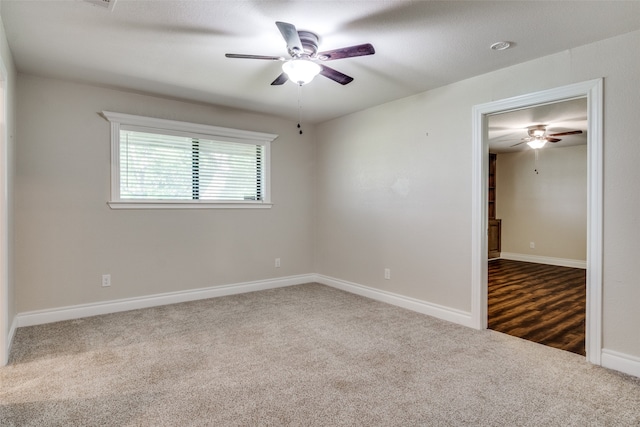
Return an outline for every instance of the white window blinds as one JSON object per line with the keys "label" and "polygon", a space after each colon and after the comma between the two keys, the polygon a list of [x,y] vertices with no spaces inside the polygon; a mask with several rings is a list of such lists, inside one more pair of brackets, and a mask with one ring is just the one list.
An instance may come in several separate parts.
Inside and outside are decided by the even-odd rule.
{"label": "white window blinds", "polygon": [[224,142],[207,139],[121,129],[120,134],[120,198],[125,199],[232,201],[263,200],[263,146],[243,143]]}
{"label": "white window blinds", "polygon": [[111,123],[111,199],[108,204],[114,209],[181,208],[270,208],[270,144],[278,135],[264,133],[103,111],[102,115]]}

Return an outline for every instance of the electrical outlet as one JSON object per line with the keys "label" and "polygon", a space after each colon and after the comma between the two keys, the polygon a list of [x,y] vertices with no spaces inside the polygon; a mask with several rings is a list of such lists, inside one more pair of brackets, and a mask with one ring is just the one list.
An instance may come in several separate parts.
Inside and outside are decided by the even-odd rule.
{"label": "electrical outlet", "polygon": [[111,275],[109,274],[103,274],[102,277],[102,285],[103,287],[107,287],[111,286]]}
{"label": "electrical outlet", "polygon": [[535,249],[535,242],[530,242],[529,245],[530,249]]}
{"label": "electrical outlet", "polygon": [[389,268],[385,268],[384,271],[384,277],[386,280],[390,280],[391,274],[390,270]]}
{"label": "electrical outlet", "polygon": [[280,268],[281,266],[281,260],[280,258],[276,258],[275,261],[275,266],[276,268]]}

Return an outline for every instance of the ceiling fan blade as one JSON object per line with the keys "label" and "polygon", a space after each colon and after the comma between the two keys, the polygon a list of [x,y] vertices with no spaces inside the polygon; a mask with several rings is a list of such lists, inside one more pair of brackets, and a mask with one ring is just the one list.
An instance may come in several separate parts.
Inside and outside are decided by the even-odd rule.
{"label": "ceiling fan blade", "polygon": [[546,138],[545,138],[548,142],[553,143],[555,143],[561,141],[561,139],[556,138],[552,138],[548,137]]}
{"label": "ceiling fan blade", "polygon": [[273,85],[281,85],[285,83],[288,79],[288,78],[287,74],[283,72],[270,84]]}
{"label": "ceiling fan blade", "polygon": [[285,59],[286,58],[275,56],[251,55],[241,54],[234,54],[228,53],[224,56],[228,58],[250,59],[268,60],[277,61],[284,61]]}
{"label": "ceiling fan blade", "polygon": [[287,44],[287,48],[290,54],[293,56],[303,52],[303,47],[299,35],[295,26],[289,23],[277,21],[276,24]]}
{"label": "ceiling fan blade", "polygon": [[327,66],[320,64],[322,69],[320,73],[322,75],[343,85],[345,85],[353,81],[353,78]]}
{"label": "ceiling fan blade", "polygon": [[574,131],[570,131],[558,133],[551,134],[547,135],[553,137],[558,136],[562,136],[578,134],[582,134],[583,132],[580,130],[576,130]]}
{"label": "ceiling fan blade", "polygon": [[360,56],[371,55],[375,53],[375,49],[372,45],[367,43],[368,44],[363,44],[327,51],[321,52],[317,54],[318,59],[325,61]]}
{"label": "ceiling fan blade", "polygon": [[524,140],[520,142],[510,146],[510,147],[514,147],[525,143],[529,141]]}

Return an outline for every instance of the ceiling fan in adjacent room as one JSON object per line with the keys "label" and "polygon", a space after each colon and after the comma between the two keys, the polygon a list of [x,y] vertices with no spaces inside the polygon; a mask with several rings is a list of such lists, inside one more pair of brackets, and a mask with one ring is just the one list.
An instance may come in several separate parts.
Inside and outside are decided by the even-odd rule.
{"label": "ceiling fan in adjacent room", "polygon": [[514,147],[526,143],[532,148],[536,149],[541,148],[548,142],[556,143],[562,140],[555,137],[561,136],[574,135],[583,133],[582,130],[578,130],[568,131],[550,134],[547,134],[547,125],[534,125],[527,128],[528,137],[522,138],[521,142],[515,144],[510,147]]}
{"label": "ceiling fan in adjacent room", "polygon": [[261,60],[284,61],[282,67],[283,71],[270,85],[283,85],[288,79],[299,85],[307,84],[318,74],[344,85],[352,82],[353,78],[336,70],[318,62],[361,56],[370,55],[375,53],[374,47],[370,44],[364,44],[326,51],[318,52],[318,36],[314,33],[307,31],[298,31],[293,24],[282,22],[275,22],[286,43],[290,59],[280,56],[249,55],[228,53],[224,55],[228,58],[255,59]]}

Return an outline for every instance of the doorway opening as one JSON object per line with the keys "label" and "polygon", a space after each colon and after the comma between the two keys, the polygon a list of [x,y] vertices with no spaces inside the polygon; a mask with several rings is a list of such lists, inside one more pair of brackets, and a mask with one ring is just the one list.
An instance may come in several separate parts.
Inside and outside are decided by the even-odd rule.
{"label": "doorway opening", "polygon": [[500,332],[585,356],[587,195],[587,101],[585,97],[506,112],[488,115],[489,174],[488,179],[488,328]]}
{"label": "doorway opening", "polygon": [[535,106],[582,98],[587,99],[587,233],[586,256],[586,357],[589,362],[601,365],[602,297],[602,103],[602,79],[598,79],[475,106],[472,111],[473,141],[473,194],[472,207],[473,211],[472,234],[472,322],[477,329],[486,329],[488,325],[488,268],[487,264],[488,226],[488,172],[489,162],[488,121],[490,116],[503,112],[529,109]]}

